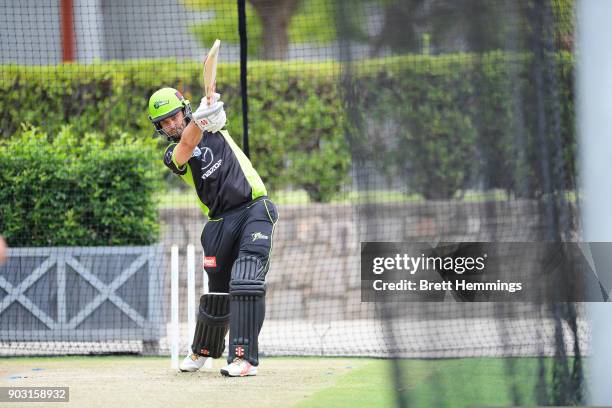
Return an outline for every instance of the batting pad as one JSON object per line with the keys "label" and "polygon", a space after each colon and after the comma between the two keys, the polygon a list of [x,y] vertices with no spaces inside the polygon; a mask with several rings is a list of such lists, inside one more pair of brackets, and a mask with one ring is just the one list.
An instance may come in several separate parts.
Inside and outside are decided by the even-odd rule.
{"label": "batting pad", "polygon": [[193,353],[203,356],[215,358],[220,358],[225,348],[225,337],[228,331],[229,313],[229,295],[226,293],[210,293],[201,296],[198,317],[192,347]]}
{"label": "batting pad", "polygon": [[262,264],[257,257],[246,256],[240,258],[236,261],[232,270],[232,279],[230,283],[230,308],[231,312],[230,323],[230,334],[228,362],[233,361],[237,357],[245,359],[255,366],[258,366],[258,338],[265,315],[265,281],[256,279],[261,275]]}

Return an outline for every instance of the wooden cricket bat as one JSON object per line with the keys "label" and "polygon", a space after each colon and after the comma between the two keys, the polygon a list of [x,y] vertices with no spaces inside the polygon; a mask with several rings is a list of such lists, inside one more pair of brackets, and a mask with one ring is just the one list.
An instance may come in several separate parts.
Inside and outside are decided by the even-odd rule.
{"label": "wooden cricket bat", "polygon": [[220,40],[216,39],[213,45],[209,51],[204,61],[204,68],[203,72],[204,80],[204,89],[209,105],[215,90],[215,86],[217,66],[217,59],[220,46]]}

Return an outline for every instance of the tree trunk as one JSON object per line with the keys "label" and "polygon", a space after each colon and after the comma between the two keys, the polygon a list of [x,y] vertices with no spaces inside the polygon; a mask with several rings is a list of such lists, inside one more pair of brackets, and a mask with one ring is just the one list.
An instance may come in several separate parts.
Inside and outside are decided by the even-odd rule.
{"label": "tree trunk", "polygon": [[262,44],[263,46],[262,59],[283,59],[287,58],[289,40],[288,33],[288,28],[291,18],[296,11],[301,1],[302,0],[249,0],[250,4],[254,7],[261,20],[262,28]]}

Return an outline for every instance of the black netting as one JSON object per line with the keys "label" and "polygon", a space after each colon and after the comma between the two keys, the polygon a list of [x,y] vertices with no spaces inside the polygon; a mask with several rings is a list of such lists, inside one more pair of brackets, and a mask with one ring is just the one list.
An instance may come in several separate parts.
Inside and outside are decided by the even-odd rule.
{"label": "black netting", "polygon": [[[197,108],[202,94],[202,59],[216,38],[221,40],[217,83],[228,117],[227,130],[248,155],[279,211],[267,281],[266,317],[259,343],[263,355],[389,357],[395,402],[408,406],[468,406],[488,404],[579,404],[585,401],[583,356],[587,354],[589,329],[583,304],[567,302],[472,302],[448,291],[435,302],[362,302],[360,260],[361,242],[572,242],[581,240],[579,191],[577,181],[574,80],[576,65],[574,1],[428,0],[252,0],[241,2],[193,0],[103,1],[29,1],[0,3],[4,11],[0,21],[0,231],[11,248],[9,259],[0,269],[0,356],[124,352],[168,355],[177,336],[181,355],[189,348],[194,322],[187,322],[199,295],[207,286],[200,235],[207,219],[193,190],[161,163],[168,142],[156,135],[147,115],[147,99],[161,86],[175,87]],[[460,389],[452,381],[474,374],[483,386]],[[417,382],[414,361],[439,365]],[[172,295],[173,260],[178,268],[179,303]],[[570,253],[563,252],[563,263],[575,260]],[[487,371],[495,378],[494,386],[486,382]]]}
{"label": "black netting", "polygon": [[[338,14],[342,45],[342,83],[348,123],[347,138],[352,157],[353,203],[360,241],[473,242],[529,242],[577,240],[580,236],[575,169],[575,136],[573,118],[573,11],[571,3],[479,1],[392,1],[382,4],[343,2]],[[411,372],[402,357],[491,357],[502,357],[503,379],[510,404],[575,404],[584,400],[582,357],[588,332],[583,309],[571,303],[457,303],[453,300],[467,300],[459,293],[441,303],[380,303],[376,314],[383,321],[387,350],[393,358],[397,387],[410,383]],[[441,392],[452,379],[450,372],[438,372],[424,388]],[[422,403],[422,391],[397,393],[397,403],[407,406]],[[555,291],[562,286],[543,269],[537,272],[549,290]],[[486,391],[470,395],[471,404],[486,403]],[[516,275],[521,275],[524,259],[511,260]],[[526,393],[521,383],[528,377],[537,378]],[[538,358],[528,369],[524,362],[526,357]],[[470,365],[482,362],[471,362],[460,375],[470,376]],[[567,263],[573,255],[562,254]]]}

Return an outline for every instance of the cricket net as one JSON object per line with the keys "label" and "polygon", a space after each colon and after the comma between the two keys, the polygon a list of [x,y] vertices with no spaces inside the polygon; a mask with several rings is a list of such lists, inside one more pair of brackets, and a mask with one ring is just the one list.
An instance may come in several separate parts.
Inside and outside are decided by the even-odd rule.
{"label": "cricket net", "polygon": [[[575,22],[573,1],[305,0],[214,2],[195,0],[97,1],[26,2],[2,4],[0,51],[0,113],[3,125],[0,140],[0,229],[11,248],[7,263],[0,268],[0,355],[79,354],[124,352],[168,354],[175,328],[171,323],[171,246],[178,246],[180,349],[189,349],[187,290],[205,291],[200,236],[205,220],[191,191],[160,162],[166,142],[153,135],[146,111],[148,97],[161,86],[176,87],[195,107],[202,95],[202,58],[216,37],[221,41],[216,85],[227,110],[229,132],[251,159],[279,210],[268,283],[266,319],[259,342],[264,355],[370,356],[394,358],[535,357],[543,374],[532,389],[539,402],[573,403],[583,401],[582,357],[588,352],[589,329],[582,306],[572,302],[469,302],[448,290],[432,302],[362,302],[361,242],[571,242],[580,240],[580,194],[576,181],[576,141],[574,116]],[[397,362],[393,372],[398,382],[408,375]],[[516,378],[510,359],[506,366],[510,386]],[[195,257],[187,257],[189,244],[195,246]]]}

